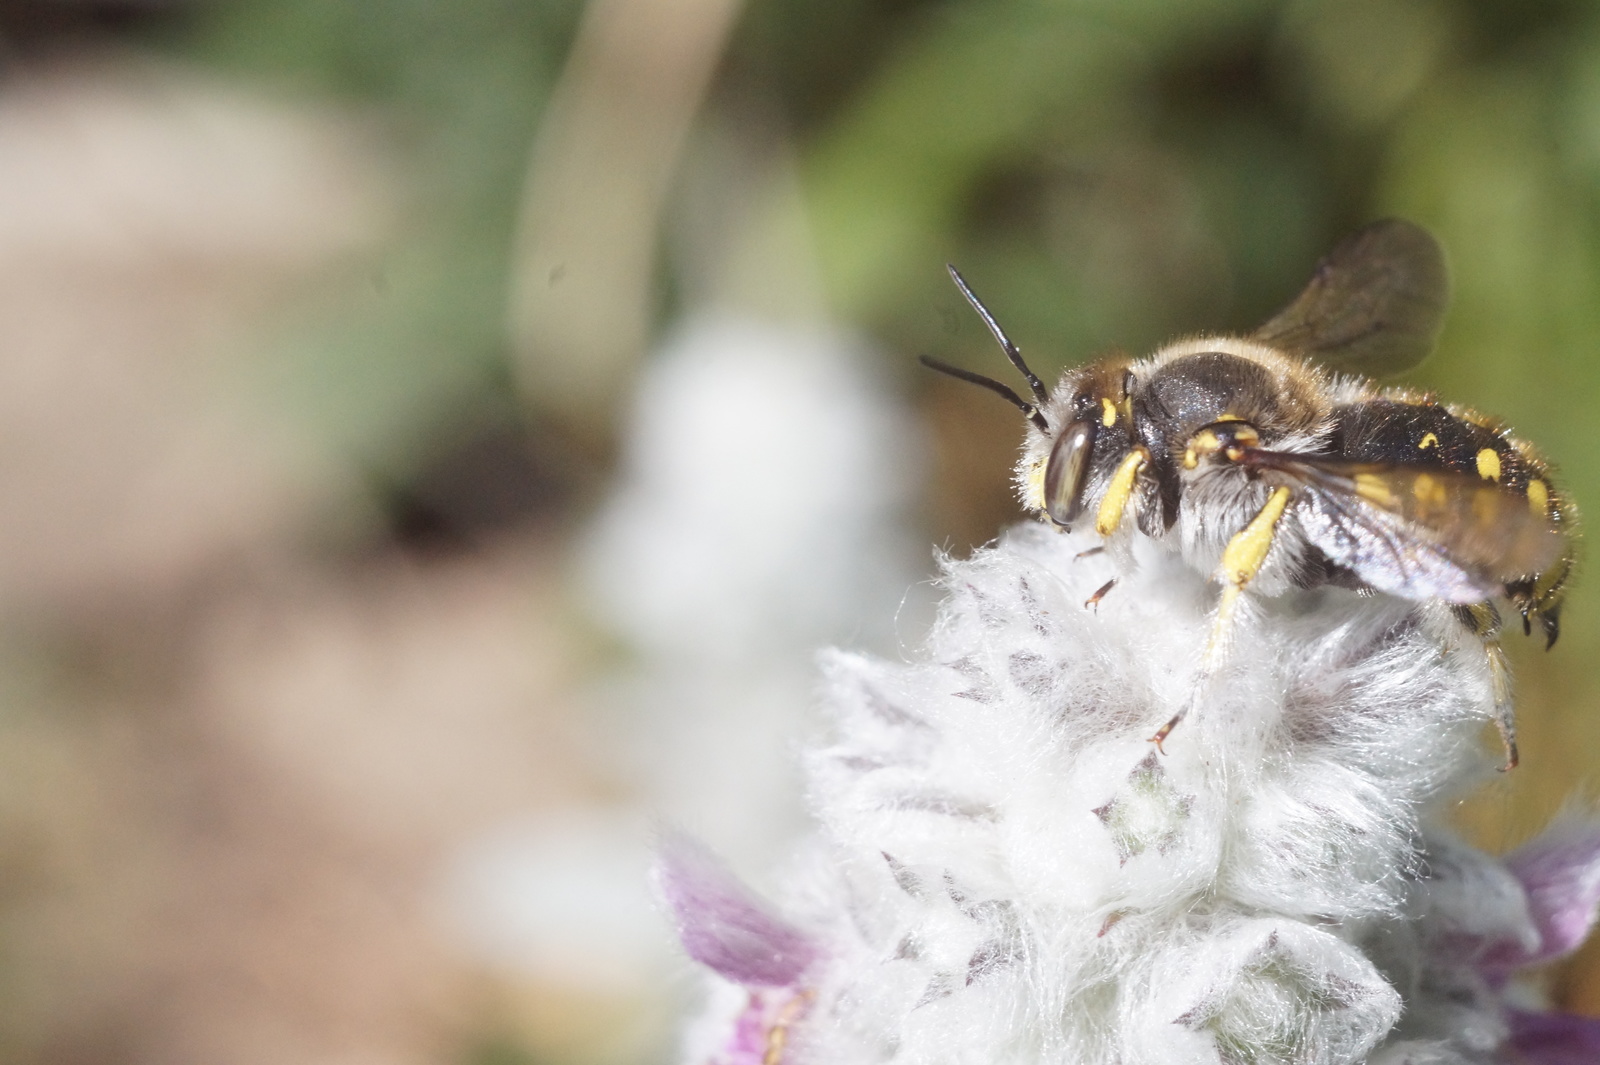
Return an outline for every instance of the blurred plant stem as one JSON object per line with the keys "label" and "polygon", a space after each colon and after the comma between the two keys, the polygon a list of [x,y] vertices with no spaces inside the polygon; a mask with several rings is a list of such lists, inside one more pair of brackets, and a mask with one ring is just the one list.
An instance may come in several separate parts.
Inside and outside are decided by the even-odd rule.
{"label": "blurred plant stem", "polygon": [[705,95],[740,5],[739,0],[593,0],[586,10],[576,40],[536,137],[522,199],[509,281],[509,326],[518,385],[529,406],[593,437],[607,435],[619,382],[628,380],[646,341],[654,300],[653,282],[660,214],[691,123]]}

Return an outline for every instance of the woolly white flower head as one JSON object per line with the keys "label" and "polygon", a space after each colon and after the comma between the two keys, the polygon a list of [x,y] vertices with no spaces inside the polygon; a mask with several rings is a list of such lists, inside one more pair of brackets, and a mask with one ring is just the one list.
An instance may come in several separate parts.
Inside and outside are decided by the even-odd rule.
{"label": "woolly white flower head", "polygon": [[[1587,931],[1600,888],[1600,832],[1581,826],[1508,867],[1425,827],[1428,807],[1488,771],[1479,736],[1493,702],[1481,649],[1413,603],[1326,587],[1255,601],[1220,682],[1157,753],[1147,738],[1188,699],[1214,605],[1215,587],[1159,544],[1135,539],[1130,561],[1092,552],[1097,540],[1032,523],[966,560],[944,562],[947,599],[922,659],[898,664],[835,651],[824,659],[834,738],[805,757],[819,831],[791,868],[784,918],[741,896],[715,867],[668,846],[660,878],[693,954],[727,981],[692,1059],[728,1065],[911,1063],[1437,1063],[1493,1060],[1509,1036],[1527,1031],[1499,1003],[1507,972],[1574,948]],[[1121,583],[1092,610],[1083,602],[1114,575]]]}
{"label": "woolly white flower head", "polygon": [[[1160,757],[1147,738],[1188,699],[1212,605],[1205,580],[1168,553],[1152,547],[1095,611],[1081,604],[1113,574],[1104,556],[1079,557],[1095,543],[1035,525],[1017,529],[1002,546],[946,568],[951,598],[924,663],[899,668],[837,655],[829,665],[840,740],[810,759],[816,809],[844,868],[840,886],[854,911],[829,940],[862,930],[833,973],[846,985],[838,1027],[817,1026],[829,1059],[867,1032],[916,1061],[945,1061],[981,1016],[988,1031],[973,1047],[1012,1047],[1001,1061],[1198,1061],[1203,1049],[1264,1040],[1297,1061],[1357,1061],[1399,1016],[1399,997],[1351,942],[1366,923],[1401,913],[1417,868],[1418,809],[1470,764],[1478,709],[1459,679],[1475,660],[1441,652],[1406,605],[1328,589],[1262,602],[1214,703],[1199,708]],[[893,979],[881,974],[885,945],[898,957]],[[822,890],[813,921],[834,904]]]}

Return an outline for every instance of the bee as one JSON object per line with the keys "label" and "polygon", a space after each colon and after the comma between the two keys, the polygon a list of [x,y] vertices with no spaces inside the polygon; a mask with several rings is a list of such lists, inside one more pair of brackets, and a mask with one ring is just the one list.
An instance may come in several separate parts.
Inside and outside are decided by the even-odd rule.
{"label": "bee", "polygon": [[1447,624],[1460,624],[1485,648],[1507,769],[1517,763],[1508,669],[1499,641],[1501,600],[1520,612],[1525,634],[1537,627],[1551,646],[1558,636],[1561,599],[1574,563],[1577,513],[1538,452],[1496,420],[1421,392],[1376,386],[1372,379],[1412,368],[1430,354],[1448,302],[1448,279],[1442,250],[1426,229],[1390,218],[1370,224],[1342,241],[1317,265],[1307,287],[1285,308],[1248,336],[1203,335],[1174,341],[1145,359],[1112,356],[1065,372],[1053,389],[1046,388],[954,266],[949,273],[1031,389],[1027,400],[1002,382],[923,357],[929,367],[996,392],[1022,411],[1030,425],[1016,479],[1024,506],[1066,530],[1086,520],[1106,542],[1137,535],[1160,541],[1201,572],[1212,574],[1222,590],[1193,696],[1150,740],[1159,748],[1224,663],[1244,595],[1272,597],[1292,590],[1331,585],[1441,606]]}

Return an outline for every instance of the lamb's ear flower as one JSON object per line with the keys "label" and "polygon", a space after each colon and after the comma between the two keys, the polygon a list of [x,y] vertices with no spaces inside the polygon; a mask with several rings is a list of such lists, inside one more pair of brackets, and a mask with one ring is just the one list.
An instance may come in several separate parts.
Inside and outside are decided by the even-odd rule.
{"label": "lamb's ear flower", "polygon": [[655,872],[659,890],[672,911],[683,947],[691,957],[733,983],[751,988],[796,986],[818,958],[819,950],[809,937],[779,916],[739,880],[711,852],[693,838],[677,831],[664,831]]}
{"label": "lamb's ear flower", "polygon": [[1132,1041],[1140,1061],[1251,1061],[1259,1058],[1263,1047],[1293,1048],[1306,1055],[1298,1060],[1357,1061],[1374,1047],[1400,1016],[1401,998],[1358,949],[1336,936],[1295,921],[1256,918],[1215,922],[1180,951],[1161,950],[1152,970],[1147,1022],[1135,1028]]}
{"label": "lamb's ear flower", "polygon": [[1507,857],[1506,864],[1525,890],[1529,913],[1538,935],[1536,946],[1522,952],[1507,950],[1494,953],[1484,960],[1485,968],[1500,971],[1552,961],[1571,952],[1581,945],[1594,927],[1600,902],[1600,822],[1572,819],[1557,824]]}
{"label": "lamb's ear flower", "polygon": [[[1595,831],[1529,846],[1507,865],[1429,828],[1429,813],[1493,770],[1480,736],[1496,705],[1483,649],[1444,609],[1330,588],[1251,600],[1223,672],[1157,752],[1151,734],[1195,698],[1194,677],[1216,605],[1215,586],[1180,558],[1140,538],[1094,554],[1100,537],[1029,524],[967,560],[945,562],[946,601],[922,655],[906,663],[836,652],[823,658],[833,737],[806,755],[810,803],[821,828],[785,877],[784,921],[695,849],[671,844],[661,878],[691,954],[714,971],[716,1031],[690,1065],[1206,1065],[1485,1065],[1544,1038],[1536,1023],[1506,1017],[1498,971],[1569,950],[1589,927],[1600,855]],[[1557,1026],[1539,1065],[1580,1060],[1550,1056],[1590,1035],[1582,1025]],[[1116,587],[1091,610],[1083,604],[1116,577]]]}
{"label": "lamb's ear flower", "polygon": [[1600,1019],[1564,1014],[1511,1011],[1509,1017],[1511,1029],[1510,1044],[1516,1055],[1513,1059],[1520,1065],[1593,1065],[1600,1060]]}

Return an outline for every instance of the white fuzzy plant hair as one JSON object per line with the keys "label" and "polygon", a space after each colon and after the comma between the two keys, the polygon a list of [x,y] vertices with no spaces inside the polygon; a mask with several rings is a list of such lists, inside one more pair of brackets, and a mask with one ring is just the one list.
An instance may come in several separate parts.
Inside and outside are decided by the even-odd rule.
{"label": "white fuzzy plant hair", "polygon": [[[920,655],[906,663],[835,651],[823,658],[832,737],[804,754],[816,831],[783,873],[781,898],[757,899],[699,844],[678,834],[664,839],[656,879],[689,955],[709,970],[710,1001],[688,1036],[687,1065],[1426,1065],[1600,1062],[1600,1022],[1518,1008],[1514,974],[1572,951],[1587,937],[1600,896],[1600,826],[1570,819],[1503,860],[1459,843],[1429,815],[1495,770],[1482,738],[1496,700],[1482,645],[1458,625],[1433,624],[1428,605],[1331,587],[1248,597],[1224,671],[1158,752],[1150,732],[1188,705],[1215,613],[1217,586],[1166,543],[1136,535],[1107,552],[1096,535],[1030,522],[966,559],[943,561],[944,603]],[[1118,585],[1091,609],[1084,604],[1114,576]]]}

